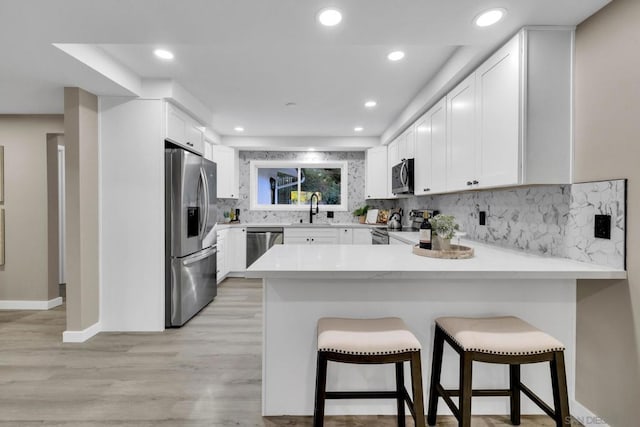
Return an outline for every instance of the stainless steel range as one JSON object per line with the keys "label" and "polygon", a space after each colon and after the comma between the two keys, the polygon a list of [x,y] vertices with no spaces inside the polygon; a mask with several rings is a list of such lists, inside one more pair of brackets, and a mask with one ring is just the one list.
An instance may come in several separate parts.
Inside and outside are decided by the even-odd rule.
{"label": "stainless steel range", "polygon": [[[410,223],[408,227],[403,227],[400,229],[393,229],[392,232],[418,232],[422,223],[425,219],[425,213],[427,213],[429,217],[437,211],[432,211],[424,209],[417,209],[409,211],[409,217]],[[389,244],[389,229],[386,227],[377,227],[372,229],[372,242],[374,245]]]}

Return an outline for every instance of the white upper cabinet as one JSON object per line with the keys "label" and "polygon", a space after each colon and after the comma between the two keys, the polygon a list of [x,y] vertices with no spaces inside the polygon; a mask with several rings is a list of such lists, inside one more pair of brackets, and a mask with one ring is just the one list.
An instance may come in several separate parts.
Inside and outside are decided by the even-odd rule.
{"label": "white upper cabinet", "polygon": [[490,57],[468,77],[447,95],[447,191],[519,185],[571,183],[572,165],[572,124],[571,107],[573,30],[564,28],[534,28],[523,30]]}
{"label": "white upper cabinet", "polygon": [[204,136],[199,123],[187,114],[172,104],[166,102],[166,127],[165,138],[190,150],[203,155],[204,147]]}
{"label": "white upper cabinet", "polygon": [[365,199],[383,199],[388,197],[387,182],[388,181],[389,169],[387,163],[387,146],[379,146],[367,150],[366,155],[366,171],[365,194]]}
{"label": "white upper cabinet", "polygon": [[211,145],[211,159],[217,164],[217,197],[235,199],[239,198],[239,156],[237,150],[231,147],[220,145]]}
{"label": "white upper cabinet", "polygon": [[466,78],[446,96],[447,136],[447,190],[454,191],[472,188],[475,177],[476,121],[475,73]]}
{"label": "white upper cabinet", "polygon": [[446,191],[446,165],[447,159],[446,142],[446,100],[442,99],[418,120],[415,125],[415,163],[414,167],[415,191],[416,196]]}
{"label": "white upper cabinet", "polygon": [[474,179],[483,187],[520,184],[520,111],[521,101],[520,78],[521,74],[520,47],[520,37],[515,37],[480,66],[476,72],[476,90],[477,138],[475,175]]}
{"label": "white upper cabinet", "polygon": [[398,162],[406,159],[410,159],[415,157],[415,130],[414,126],[411,126],[401,134],[401,135],[398,139]]}

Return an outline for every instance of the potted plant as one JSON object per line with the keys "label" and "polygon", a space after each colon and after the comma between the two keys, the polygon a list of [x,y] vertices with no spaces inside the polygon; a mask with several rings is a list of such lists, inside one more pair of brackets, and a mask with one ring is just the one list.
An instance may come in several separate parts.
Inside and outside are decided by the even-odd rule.
{"label": "potted plant", "polygon": [[358,217],[359,221],[361,224],[365,223],[366,215],[370,207],[369,205],[365,205],[353,211],[353,213],[352,213],[354,217]]}
{"label": "potted plant", "polygon": [[432,226],[432,230],[434,235],[433,243],[435,247],[434,250],[451,250],[450,241],[454,237],[456,230],[459,230],[459,225],[455,222],[455,216],[439,214],[434,217],[430,218],[429,221]]}

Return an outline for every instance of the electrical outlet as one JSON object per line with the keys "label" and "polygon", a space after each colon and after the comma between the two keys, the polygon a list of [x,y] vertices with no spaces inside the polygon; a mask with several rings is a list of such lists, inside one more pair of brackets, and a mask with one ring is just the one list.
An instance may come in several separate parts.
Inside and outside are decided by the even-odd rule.
{"label": "electrical outlet", "polygon": [[607,239],[611,239],[611,215],[595,215],[594,237],[598,238]]}
{"label": "electrical outlet", "polygon": [[334,218],[334,212],[332,211],[327,211],[326,214],[327,214],[327,218]]}
{"label": "electrical outlet", "polygon": [[485,226],[486,224],[486,212],[484,211],[480,211],[479,214],[479,225]]}

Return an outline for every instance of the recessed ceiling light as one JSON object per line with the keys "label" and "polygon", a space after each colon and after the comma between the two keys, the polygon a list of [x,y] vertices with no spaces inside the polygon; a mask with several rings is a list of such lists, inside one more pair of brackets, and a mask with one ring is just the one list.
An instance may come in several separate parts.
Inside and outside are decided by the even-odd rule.
{"label": "recessed ceiling light", "polygon": [[394,51],[390,53],[389,53],[387,57],[390,61],[396,61],[400,60],[404,58],[405,54],[403,51]]}
{"label": "recessed ceiling light", "polygon": [[236,132],[244,132],[245,128],[241,126],[238,126],[234,127],[234,129]]}
{"label": "recessed ceiling light", "polygon": [[488,10],[482,13],[475,18],[474,23],[479,27],[485,27],[490,26],[500,21],[504,16],[507,10],[504,9],[499,8],[495,9]]}
{"label": "recessed ceiling light", "polygon": [[167,50],[163,49],[156,49],[155,48],[154,53],[158,58],[165,60],[173,60],[175,55],[171,52]]}
{"label": "recessed ceiling light", "polygon": [[372,108],[376,106],[377,104],[377,102],[372,100],[365,102],[364,106],[367,108]]}
{"label": "recessed ceiling light", "polygon": [[320,23],[325,26],[329,26],[330,27],[338,25],[342,21],[342,16],[341,12],[336,9],[325,9],[319,12],[317,18]]}
{"label": "recessed ceiling light", "polygon": [[363,131],[363,127],[354,127],[354,131],[357,132],[361,132]]}

